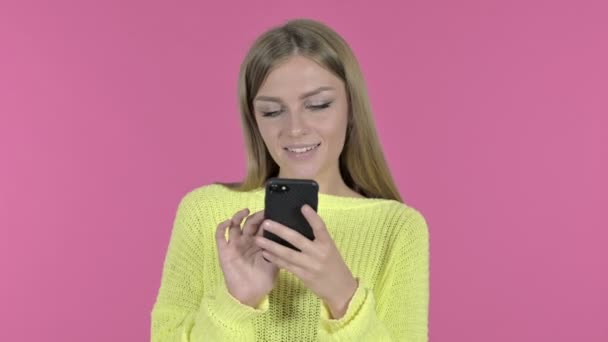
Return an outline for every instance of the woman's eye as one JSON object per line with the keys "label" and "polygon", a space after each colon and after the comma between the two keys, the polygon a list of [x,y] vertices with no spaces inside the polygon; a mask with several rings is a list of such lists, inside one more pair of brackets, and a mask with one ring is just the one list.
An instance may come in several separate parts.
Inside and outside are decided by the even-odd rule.
{"label": "woman's eye", "polygon": [[279,114],[282,111],[274,111],[270,112],[262,112],[263,117],[273,117]]}
{"label": "woman's eye", "polygon": [[[325,109],[329,107],[333,101],[332,101],[317,105],[308,105],[307,108],[312,109],[310,110],[316,111]],[[261,112],[263,117],[274,117],[282,113],[283,112],[282,108],[281,110],[273,111]]]}
{"label": "woman's eye", "polygon": [[332,102],[327,102],[327,103],[316,105],[310,105],[309,108],[316,111],[316,110],[320,110],[328,108]]}

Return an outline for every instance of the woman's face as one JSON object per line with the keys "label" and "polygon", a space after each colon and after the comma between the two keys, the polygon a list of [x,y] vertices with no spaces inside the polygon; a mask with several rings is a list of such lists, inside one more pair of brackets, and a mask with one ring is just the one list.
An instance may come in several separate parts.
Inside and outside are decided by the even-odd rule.
{"label": "woman's face", "polygon": [[263,139],[271,155],[280,168],[279,176],[285,178],[332,179],[339,170],[338,160],[344,144],[348,118],[348,106],[344,82],[312,60],[305,57],[296,55],[289,58],[272,69],[256,95],[253,105],[256,120]]}

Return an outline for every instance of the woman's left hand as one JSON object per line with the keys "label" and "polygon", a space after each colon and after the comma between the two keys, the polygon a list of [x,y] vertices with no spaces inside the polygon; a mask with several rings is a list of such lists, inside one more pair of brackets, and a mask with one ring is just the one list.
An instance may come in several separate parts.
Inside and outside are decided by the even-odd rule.
{"label": "woman's left hand", "polygon": [[274,221],[266,220],[262,223],[262,228],[279,236],[301,250],[300,252],[279,244],[262,236],[256,236],[256,243],[264,250],[262,254],[265,258],[279,267],[287,270],[296,276],[327,305],[334,319],[339,319],[344,315],[350,301],[358,286],[358,282],[354,277],[344,261],[325,226],[324,222],[310,206],[304,205],[301,210],[313,230],[315,241],[310,240],[296,231]]}

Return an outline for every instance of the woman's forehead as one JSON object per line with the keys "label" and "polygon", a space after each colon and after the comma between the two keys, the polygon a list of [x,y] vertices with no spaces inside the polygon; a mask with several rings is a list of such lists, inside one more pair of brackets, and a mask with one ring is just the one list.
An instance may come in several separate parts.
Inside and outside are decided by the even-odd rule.
{"label": "woman's forehead", "polygon": [[267,91],[276,93],[287,90],[291,92],[298,91],[302,94],[322,86],[331,86],[336,87],[341,81],[331,72],[314,61],[308,58],[300,56],[293,56],[284,61],[272,68],[260,88],[259,93]]}

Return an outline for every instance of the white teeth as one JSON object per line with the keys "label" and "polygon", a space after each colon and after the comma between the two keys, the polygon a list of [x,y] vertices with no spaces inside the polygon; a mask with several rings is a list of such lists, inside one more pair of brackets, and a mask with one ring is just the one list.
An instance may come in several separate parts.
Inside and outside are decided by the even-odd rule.
{"label": "white teeth", "polygon": [[288,151],[299,153],[303,153],[312,150],[318,146],[319,145],[317,145],[306,148],[297,148],[293,149],[291,148],[287,148]]}

